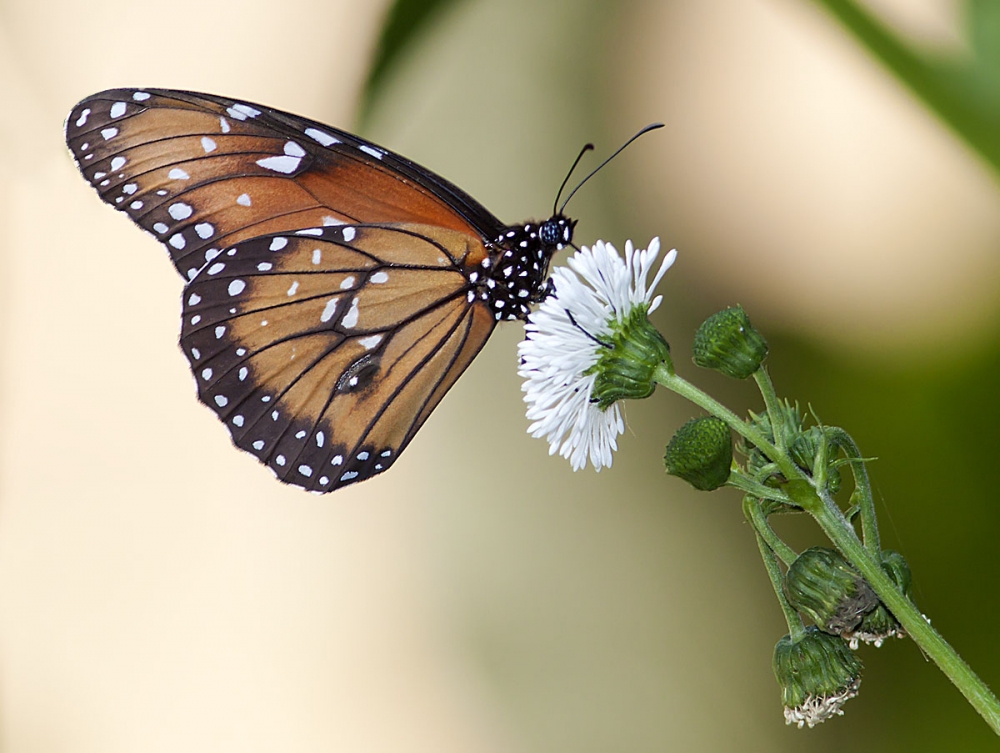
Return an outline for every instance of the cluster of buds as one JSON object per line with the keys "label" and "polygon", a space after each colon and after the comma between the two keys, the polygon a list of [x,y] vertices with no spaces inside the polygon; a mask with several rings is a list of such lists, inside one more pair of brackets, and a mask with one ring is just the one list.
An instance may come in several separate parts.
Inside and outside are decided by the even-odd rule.
{"label": "cluster of buds", "polygon": [[[780,598],[814,626],[796,629],[776,644],[772,666],[781,689],[786,723],[811,727],[843,712],[841,706],[858,693],[862,664],[854,652],[861,642],[880,646],[887,637],[904,635],[900,625],[861,575],[837,550],[813,546],[788,563]],[[775,461],[756,445],[742,438],[737,448],[746,459],[744,469],[734,463],[732,438],[728,425],[716,417],[698,417],[681,426],[667,446],[665,458],[666,470],[700,490],[712,490],[733,482],[732,476],[741,474],[766,489],[780,489],[787,480]],[[749,424],[771,445],[784,449],[794,466],[826,495],[835,495],[842,485],[841,469],[848,461],[838,457],[844,435],[841,429],[819,425],[807,426],[798,405],[780,401],[768,413],[750,414]],[[744,310],[735,306],[710,317],[697,332],[694,348],[695,364],[744,380],[758,373],[769,349],[763,337],[753,328]],[[910,596],[910,572],[903,558],[896,552],[882,552],[882,567],[903,594]],[[764,516],[798,509],[789,501],[765,498],[757,499]]]}

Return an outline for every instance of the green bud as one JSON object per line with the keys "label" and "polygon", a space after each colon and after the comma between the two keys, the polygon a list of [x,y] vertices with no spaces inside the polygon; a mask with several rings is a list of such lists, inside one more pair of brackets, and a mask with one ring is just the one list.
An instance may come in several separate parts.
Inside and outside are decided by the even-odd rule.
{"label": "green bud", "polygon": [[818,631],[815,627],[809,627],[802,638],[794,642],[790,636],[783,637],[776,645],[772,664],[775,675],[781,690],[786,724],[812,727],[834,716],[843,714],[842,705],[858,694],[862,664],[843,640]]}
{"label": "green bud", "polygon": [[[778,407],[778,419],[777,433],[781,435],[786,447],[791,447],[797,440],[803,431],[803,418],[797,404],[791,404],[786,401],[780,401]],[[762,469],[773,464],[761,450],[741,437],[738,449],[747,457],[747,470],[750,475],[763,483],[774,486],[781,483],[781,477],[760,478]],[[777,445],[775,428],[771,423],[770,416],[766,413],[756,414],[750,411],[751,424],[772,443]]]}
{"label": "green bud", "polygon": [[694,361],[698,366],[717,370],[735,379],[745,379],[757,371],[767,354],[768,348],[766,341],[752,326],[743,308],[738,306],[720,311],[707,319],[697,331],[693,347]]}
{"label": "green bud", "polygon": [[614,326],[614,330],[610,337],[603,339],[598,362],[587,372],[597,374],[590,398],[604,411],[619,399],[642,399],[650,396],[656,387],[652,376],[659,365],[665,362],[670,364],[668,344],[647,318],[647,305],[637,305],[623,322]]}
{"label": "green bud", "polygon": [[[861,642],[880,647],[886,639],[891,637],[904,638],[907,634],[886,606],[880,601],[874,610],[865,615],[856,630],[844,636],[849,642],[852,649],[856,649]],[[892,550],[883,550],[882,555],[882,568],[904,596],[909,599],[911,595],[912,578],[908,565],[902,555]]]}
{"label": "green bud", "polygon": [[803,552],[790,566],[785,576],[784,588],[787,599],[792,606],[815,622],[822,631],[836,635],[848,634],[859,625],[864,614],[874,609],[878,603],[878,599],[864,578],[835,550],[822,547],[813,547]]}
{"label": "green bud", "polygon": [[690,420],[677,431],[667,446],[664,460],[668,473],[683,479],[699,490],[710,491],[723,486],[730,477],[733,453],[730,430],[725,422],[715,417],[701,417]]}
{"label": "green bud", "polygon": [[832,494],[836,494],[841,484],[841,475],[839,469],[830,462],[837,454],[837,446],[830,441],[827,427],[813,426],[808,429],[799,433],[789,445],[789,453],[795,463],[810,475],[814,474],[817,457],[825,440],[826,443],[826,470],[828,491]]}

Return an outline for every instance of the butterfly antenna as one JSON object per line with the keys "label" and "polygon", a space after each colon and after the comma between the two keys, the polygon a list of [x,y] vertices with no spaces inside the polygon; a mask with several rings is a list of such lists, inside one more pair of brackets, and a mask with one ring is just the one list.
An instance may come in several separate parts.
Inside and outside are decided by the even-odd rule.
{"label": "butterfly antenna", "polygon": [[572,165],[560,187],[553,205],[553,215],[554,217],[557,213],[556,207],[558,206],[560,196],[573,172],[586,152],[594,149],[594,145],[591,143],[587,143],[582,149]]}
{"label": "butterfly antenna", "polygon": [[559,208],[557,213],[561,214],[572,197],[585,183],[639,137],[650,131],[664,127],[664,123],[653,123],[640,130],[627,141],[590,173],[573,189]]}

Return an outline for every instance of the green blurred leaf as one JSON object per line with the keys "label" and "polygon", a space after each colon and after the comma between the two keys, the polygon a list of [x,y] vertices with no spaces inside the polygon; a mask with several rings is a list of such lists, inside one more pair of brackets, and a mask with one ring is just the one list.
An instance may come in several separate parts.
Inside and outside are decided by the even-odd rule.
{"label": "green blurred leaf", "polygon": [[373,58],[366,83],[363,90],[359,118],[362,123],[368,117],[373,103],[389,72],[396,63],[401,53],[407,49],[434,18],[441,16],[450,6],[454,5],[460,0],[397,0],[389,9]]}
{"label": "green blurred leaf", "polygon": [[995,0],[967,0],[966,17],[970,41],[975,54],[976,65],[993,79],[1000,79],[1000,3]]}

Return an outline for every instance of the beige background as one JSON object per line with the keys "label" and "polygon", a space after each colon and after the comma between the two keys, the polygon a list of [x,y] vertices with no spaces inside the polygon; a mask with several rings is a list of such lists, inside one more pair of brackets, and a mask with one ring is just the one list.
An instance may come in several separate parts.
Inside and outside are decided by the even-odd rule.
{"label": "beige background", "polygon": [[[782,727],[769,652],[784,630],[733,495],[696,496],[662,475],[658,460],[671,431],[694,412],[664,395],[628,410],[629,430],[612,471],[575,473],[526,436],[514,356],[518,327],[500,331],[389,475],[325,498],[284,488],[248,456],[232,449],[223,428],[199,403],[176,342],[180,282],[154,241],[103,205],[79,177],[62,143],[61,122],[75,101],[104,87],[148,85],[203,90],[245,98],[348,127],[383,9],[376,3],[346,0],[227,3],[215,0],[153,2],[0,2],[0,735],[1,751],[411,751],[800,750],[806,738]],[[682,251],[662,290],[668,299],[658,321],[675,346],[686,342],[698,317],[735,300],[751,308],[757,323],[880,362],[889,352],[914,361],[927,347],[954,348],[995,320],[999,218],[996,184],[979,164],[808,2],[772,0],[600,3],[476,0],[437,20],[425,41],[407,55],[376,108],[368,134],[457,181],[507,220],[543,215],[578,145],[593,138],[604,155],[646,121],[663,119],[669,127],[638,145],[572,203],[580,241],[662,238]],[[954,3],[884,0],[873,6],[917,39],[961,54]],[[842,721],[808,737],[813,747],[839,747],[852,728]]]}

